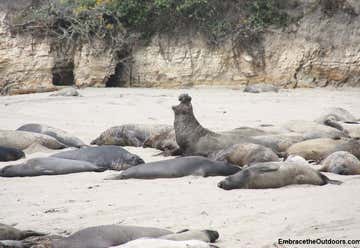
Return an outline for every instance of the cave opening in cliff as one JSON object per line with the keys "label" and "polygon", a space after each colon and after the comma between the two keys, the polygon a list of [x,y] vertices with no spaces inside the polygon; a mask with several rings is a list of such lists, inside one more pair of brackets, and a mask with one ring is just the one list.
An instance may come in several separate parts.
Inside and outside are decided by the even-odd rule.
{"label": "cave opening in cliff", "polygon": [[126,66],[122,63],[118,63],[115,68],[114,74],[110,75],[110,76],[106,82],[106,84],[105,82],[106,87],[124,87],[126,84],[126,80],[124,80],[124,74],[126,70]]}
{"label": "cave opening in cliff", "polygon": [[72,62],[68,62],[66,63],[57,64],[53,67],[52,72],[52,81],[53,85],[58,86],[68,86],[73,85],[75,84],[74,75],[74,63]]}

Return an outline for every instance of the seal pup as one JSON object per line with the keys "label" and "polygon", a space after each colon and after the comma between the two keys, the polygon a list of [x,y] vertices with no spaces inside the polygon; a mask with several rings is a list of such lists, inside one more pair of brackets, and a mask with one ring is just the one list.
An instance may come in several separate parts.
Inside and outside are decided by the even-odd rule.
{"label": "seal pup", "polygon": [[103,168],[115,170],[123,170],[144,163],[144,160],[137,155],[129,152],[121,147],[110,145],[105,145],[98,147],[83,147],[79,149],[68,151],[61,152],[51,155],[51,157],[69,159],[73,160],[86,161]]}
{"label": "seal pup", "polygon": [[338,139],[321,138],[317,139],[313,139],[304,141],[294,144],[287,149],[287,155],[298,155],[308,160],[312,160],[320,162],[333,152],[340,151],[347,151],[349,152],[358,158],[360,158],[360,140],[356,139]]}
{"label": "seal pup", "polygon": [[241,168],[219,161],[214,161],[203,157],[197,156],[190,156],[188,157],[181,157],[173,159],[165,160],[154,162],[148,163],[130,168],[124,171],[119,175],[114,176],[106,179],[114,180],[134,178],[139,179],[173,178],[188,176],[192,175],[205,177],[210,176],[226,176],[231,175],[239,171]]}
{"label": "seal pup", "polygon": [[62,149],[66,147],[66,145],[58,141],[54,138],[50,136],[42,134],[24,131],[2,130],[0,130],[0,146],[3,146],[17,149],[22,150],[24,150],[33,144],[39,144],[50,149]]}
{"label": "seal pup", "polygon": [[46,235],[46,234],[39,232],[38,232],[31,230],[20,230],[12,226],[0,223],[0,240],[22,240],[28,237],[35,236],[42,236]]}
{"label": "seal pup", "polygon": [[106,130],[97,138],[90,143],[93,145],[109,145],[128,146],[132,146],[139,147],[143,146],[144,142],[151,136],[160,134],[168,131],[173,129],[173,127],[169,125],[161,125],[139,124],[126,124],[124,125],[112,127]]}
{"label": "seal pup", "polygon": [[262,162],[279,161],[279,157],[269,148],[260,145],[249,143],[244,143],[240,144],[235,144],[225,149],[210,154],[209,158],[219,161],[227,161],[227,162],[241,167],[245,165],[250,165],[256,163]]}
{"label": "seal pup", "polygon": [[25,157],[25,153],[21,150],[15,148],[11,148],[2,146],[0,146],[0,162],[14,161]]}
{"label": "seal pup", "polygon": [[260,140],[256,140],[252,137],[248,137],[231,132],[227,134],[221,133],[216,133],[203,127],[198,121],[194,115],[191,101],[191,97],[187,94],[183,94],[179,96],[180,104],[172,107],[175,115],[174,125],[176,141],[180,148],[181,153],[187,156],[192,155],[208,156],[212,152],[220,150],[237,143],[249,143],[262,144]]}
{"label": "seal pup", "polygon": [[20,126],[17,130],[21,131],[25,131],[43,134],[48,135],[52,137],[69,147],[78,147],[86,146],[86,144],[78,138],[69,134],[69,133],[63,130],[46,125],[42,124],[34,123],[29,123],[31,124],[27,124]]}
{"label": "seal pup", "polygon": [[218,187],[226,190],[237,189],[254,189],[277,188],[287,186],[287,185],[298,184],[324,185],[328,183],[337,184],[341,184],[340,181],[331,180],[319,172],[304,164],[300,163],[286,162],[270,162],[254,164],[237,173],[226,178],[218,183]]}
{"label": "seal pup", "polygon": [[331,154],[322,161],[322,167],[319,171],[327,172],[331,172],[336,174],[345,175],[353,175],[360,174],[360,162],[358,158],[357,158],[352,154],[348,152],[344,151],[338,151]]}
{"label": "seal pup", "polygon": [[58,175],[74,173],[85,172],[101,172],[106,169],[95,165],[85,161],[81,161],[66,159],[51,157],[44,157],[42,158],[34,158],[20,164],[6,166],[0,169],[0,177],[25,177],[30,176],[53,175]]}
{"label": "seal pup", "polygon": [[155,238],[169,234],[173,233],[165,229],[156,228],[148,227],[143,227],[123,225],[104,225],[102,226],[98,226],[86,228],[79,231],[65,238],[52,241],[52,248],[107,248],[113,246],[117,246],[129,242],[129,241],[145,237]]}

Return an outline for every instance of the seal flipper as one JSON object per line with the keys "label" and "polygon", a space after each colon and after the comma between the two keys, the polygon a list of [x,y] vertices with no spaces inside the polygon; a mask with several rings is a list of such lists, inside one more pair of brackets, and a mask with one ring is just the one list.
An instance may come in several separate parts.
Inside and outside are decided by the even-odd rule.
{"label": "seal flipper", "polygon": [[329,179],[328,177],[323,174],[319,172],[319,176],[320,176],[324,183],[322,185],[328,184],[341,185],[343,182],[342,181]]}

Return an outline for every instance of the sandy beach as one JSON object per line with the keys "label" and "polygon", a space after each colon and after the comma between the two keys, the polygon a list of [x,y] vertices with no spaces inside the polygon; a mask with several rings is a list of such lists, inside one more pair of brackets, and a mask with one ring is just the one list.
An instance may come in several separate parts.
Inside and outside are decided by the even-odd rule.
{"label": "sandy beach", "polygon": [[[214,229],[220,232],[220,238],[217,244],[223,248],[254,247],[265,247],[277,242],[278,238],[289,239],[317,238],[348,239],[359,239],[360,221],[360,176],[342,176],[326,173],[329,178],[344,181],[342,185],[331,185],[319,186],[299,185],[276,189],[256,190],[240,190],[224,191],[216,186],[222,177],[203,178],[189,177],[174,179],[111,181],[103,179],[118,172],[107,171],[100,173],[84,173],[56,176],[44,176],[28,178],[0,178],[0,223],[14,224],[21,229],[30,229],[57,234],[67,234],[89,226],[118,223],[166,228],[176,231],[186,228],[199,229]],[[48,93],[0,97],[0,129],[15,129],[26,123],[42,123],[66,130],[88,143],[108,127],[130,123],[157,124],[172,124],[174,118],[171,106],[178,103],[177,98],[180,93],[189,93],[193,99],[194,113],[203,126],[215,130],[227,130],[242,126],[257,126],[261,124],[278,124],[294,119],[314,120],[328,107],[343,107],[360,119],[360,88],[282,90],[278,93],[253,94],[225,88],[207,88],[172,90],[166,89],[118,88],[87,88],[79,91],[84,97],[50,97]],[[138,154],[147,162],[169,158],[155,156],[159,151],[152,149],[126,147],[129,151]],[[43,153],[28,154],[27,159],[51,154]],[[0,167],[21,162],[0,163]]]}

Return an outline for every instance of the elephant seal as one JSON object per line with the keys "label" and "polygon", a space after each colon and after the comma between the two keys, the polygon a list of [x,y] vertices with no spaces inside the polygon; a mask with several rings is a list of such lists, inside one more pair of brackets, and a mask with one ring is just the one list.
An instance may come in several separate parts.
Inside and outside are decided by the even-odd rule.
{"label": "elephant seal", "polygon": [[50,149],[62,149],[66,147],[66,145],[47,135],[36,133],[35,133],[24,131],[1,130],[0,130],[0,146],[3,146],[18,149],[20,150],[24,150],[33,144],[39,144]]}
{"label": "elephant seal", "polygon": [[326,121],[330,119],[335,121],[350,122],[355,122],[357,121],[355,117],[348,111],[342,108],[336,107],[331,107],[333,108],[326,109],[322,115],[315,120],[315,122],[322,124],[326,124]]}
{"label": "elephant seal", "polygon": [[85,172],[101,172],[106,169],[95,165],[85,161],[81,161],[66,159],[50,157],[46,157],[44,158],[34,158],[27,161],[21,164],[5,166],[0,171],[0,177],[20,177],[48,175],[58,175],[74,173]]}
{"label": "elephant seal", "polygon": [[331,154],[324,160],[322,162],[322,168],[318,171],[337,173],[335,174],[346,175],[353,175],[360,174],[360,160],[350,153],[345,151],[339,151]]}
{"label": "elephant seal", "polygon": [[67,96],[65,97],[74,96],[81,97],[80,93],[74,88],[73,87],[69,87],[67,88],[66,88],[59,90],[52,94],[49,95],[52,96]]}
{"label": "elephant seal", "polygon": [[339,184],[342,182],[331,180],[319,172],[306,165],[298,163],[286,162],[273,162],[259,163],[246,168],[239,172],[226,178],[218,183],[218,187],[226,190],[237,189],[254,189],[277,188],[295,184],[301,184],[324,185],[328,183]]}
{"label": "elephant seal", "polygon": [[11,148],[2,146],[0,146],[0,162],[14,161],[25,157],[25,153],[24,152],[20,150],[15,148]]}
{"label": "elephant seal", "polygon": [[45,234],[43,233],[30,230],[20,230],[8,225],[0,223],[0,240],[22,240],[28,237],[35,236],[44,236]]}
{"label": "elephant seal", "polygon": [[267,147],[272,147],[274,151],[275,151],[280,154],[284,152],[292,145],[299,142],[304,141],[304,136],[300,134],[294,133],[286,133],[282,134],[276,134],[262,135],[253,137],[253,139],[257,140]]}
{"label": "elephant seal", "polygon": [[335,128],[317,123],[312,121],[296,120],[291,120],[293,121],[289,121],[283,125],[284,128],[291,132],[295,132],[296,133],[304,135],[304,139],[328,138],[332,138],[347,137],[348,135],[342,131],[339,130]]}
{"label": "elephant seal", "polygon": [[169,125],[161,125],[139,124],[127,124],[124,125],[112,127],[106,130],[97,138],[90,143],[93,145],[108,145],[129,146],[133,146],[138,147],[142,146],[147,139],[151,136],[163,133],[173,129],[173,127]]}
{"label": "elephant seal", "polygon": [[113,177],[107,178],[113,180],[134,178],[139,179],[173,178],[182,177],[191,175],[207,177],[208,176],[226,176],[231,175],[239,171],[241,168],[222,162],[218,161],[214,161],[203,157],[197,156],[191,156],[187,157],[181,157],[173,159],[166,160],[148,163],[127,169],[120,174]]}
{"label": "elephant seal", "polygon": [[52,241],[52,248],[107,248],[112,246],[116,246],[127,243],[127,242],[144,237],[155,238],[169,234],[173,233],[165,229],[148,227],[144,227],[121,225],[105,225],[103,226],[98,226],[86,228],[75,233],[65,238]]}
{"label": "elephant seal", "polygon": [[78,138],[73,136],[66,132],[66,131],[46,125],[34,123],[29,123],[31,124],[26,124],[22,126],[17,129],[19,131],[25,131],[43,134],[50,136],[69,147],[79,147],[86,146],[86,144]]}
{"label": "elephant seal", "polygon": [[118,246],[114,246],[110,248],[216,248],[217,246],[207,243],[203,241],[196,240],[192,240],[178,241],[168,240],[149,238],[140,238],[142,239],[137,239],[129,242],[125,244]]}
{"label": "elephant seal", "polygon": [[354,138],[360,138],[360,122],[345,122],[337,121],[333,119],[329,118],[329,119],[325,121],[325,125],[327,125],[335,128],[347,134],[349,137]]}
{"label": "elephant seal", "polygon": [[159,239],[174,240],[174,241],[189,240],[198,240],[206,242],[210,242],[212,243],[216,241],[219,237],[219,233],[217,231],[213,230],[192,230],[186,229],[173,234],[170,234],[159,237]]}
{"label": "elephant seal", "polygon": [[278,92],[279,90],[279,88],[271,84],[261,83],[257,83],[255,84],[249,84],[245,87],[244,92],[253,93],[271,92]]}
{"label": "elephant seal", "polygon": [[311,160],[320,161],[324,159],[329,155],[334,152],[339,151],[347,151],[349,152],[358,158],[360,158],[360,140],[356,139],[337,139],[322,138],[318,139],[312,139],[297,143],[291,146],[287,150],[287,155],[299,155],[307,160]]}
{"label": "elephant seal", "polygon": [[174,125],[176,141],[180,148],[181,153],[188,156],[193,155],[207,156],[211,153],[225,148],[238,143],[250,143],[261,144],[261,141],[253,139],[255,137],[247,137],[233,132],[227,133],[216,133],[205,128],[200,124],[194,115],[191,101],[191,97],[187,94],[183,94],[179,96],[180,104],[172,107],[175,115]]}
{"label": "elephant seal", "polygon": [[146,148],[148,147],[157,149],[163,151],[162,155],[168,156],[172,156],[181,155],[180,150],[180,149],[177,143],[176,144],[175,130],[171,129],[171,130],[158,134],[153,135],[151,136],[144,142],[143,147]]}
{"label": "elephant seal", "polygon": [[51,155],[51,157],[69,159],[73,160],[86,161],[103,168],[115,170],[122,170],[145,163],[138,155],[133,154],[129,152],[123,148],[116,146],[108,145],[97,147],[84,147],[79,149],[68,151],[61,152]]}
{"label": "elephant seal", "polygon": [[279,161],[279,157],[269,148],[260,145],[249,143],[244,143],[240,144],[235,144],[225,149],[210,154],[209,158],[219,161],[227,161],[227,162],[241,167],[245,165],[250,165],[256,163],[262,162]]}

